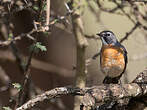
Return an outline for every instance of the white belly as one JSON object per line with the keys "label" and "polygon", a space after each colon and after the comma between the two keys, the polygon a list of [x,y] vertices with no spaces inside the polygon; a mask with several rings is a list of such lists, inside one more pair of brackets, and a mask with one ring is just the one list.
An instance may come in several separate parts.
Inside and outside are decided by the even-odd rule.
{"label": "white belly", "polygon": [[103,68],[102,71],[105,75],[113,78],[114,77],[118,77],[120,74],[121,76],[121,74],[123,71],[122,67],[120,66],[122,65],[117,65],[119,66],[106,67]]}

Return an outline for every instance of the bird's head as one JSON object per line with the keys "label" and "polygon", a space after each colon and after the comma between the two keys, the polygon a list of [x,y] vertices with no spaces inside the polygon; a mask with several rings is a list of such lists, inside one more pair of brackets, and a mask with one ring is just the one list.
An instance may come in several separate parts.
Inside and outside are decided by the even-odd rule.
{"label": "bird's head", "polygon": [[105,45],[109,45],[107,44],[115,45],[118,41],[115,36],[113,32],[111,31],[103,31],[97,34],[98,35],[99,35],[101,40],[104,46]]}

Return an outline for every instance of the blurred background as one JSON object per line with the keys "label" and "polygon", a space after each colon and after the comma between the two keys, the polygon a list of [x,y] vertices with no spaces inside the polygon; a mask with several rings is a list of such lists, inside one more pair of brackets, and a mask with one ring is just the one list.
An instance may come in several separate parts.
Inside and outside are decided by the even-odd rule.
{"label": "blurred background", "polygon": [[[124,1],[122,4],[122,1],[108,0],[87,0],[82,6],[82,10],[81,14],[84,28],[84,35],[89,36],[87,39],[89,45],[86,49],[86,59],[90,58],[94,55],[100,51],[101,45],[100,39],[94,39],[93,37],[95,34],[104,30],[109,30],[113,31],[119,40],[120,40],[129,34],[128,38],[123,41],[122,43],[126,48],[128,52],[128,62],[127,69],[125,73],[121,79],[124,83],[128,83],[132,81],[136,76],[140,72],[144,70],[147,66],[147,4],[143,2],[132,2]],[[76,66],[76,41],[72,30],[72,26],[71,17],[67,15],[66,19],[56,23],[50,26],[50,31],[46,34],[42,32],[35,33],[33,34],[37,39],[40,42],[47,48],[47,51],[39,51],[39,53],[35,53],[33,56],[30,69],[30,76],[33,83],[33,88],[35,85],[38,94],[51,89],[62,86],[74,85],[75,79],[75,71],[74,67]],[[39,5],[38,0],[31,0],[26,2],[31,3],[31,8],[26,8],[19,10],[15,9],[15,7],[19,7],[27,5],[23,0],[17,0],[17,2],[6,0],[2,0],[0,4],[0,38],[1,42],[6,40],[7,27],[8,23],[14,36],[18,36],[23,33],[27,33],[32,30],[33,26],[33,21],[40,19],[37,13]],[[0,109],[5,106],[14,107],[14,100],[18,91],[14,88],[3,91],[10,81],[13,83],[22,83],[24,77],[19,67],[16,52],[12,45],[2,46],[0,44],[0,85],[1,89],[0,96]],[[67,96],[62,98],[54,100],[44,102],[38,105],[34,110],[69,110],[73,109],[73,97]],[[91,86],[98,85],[102,84],[104,77],[100,70],[99,62],[99,55],[95,60],[91,60],[90,64],[87,66],[86,83],[87,86]],[[22,58],[24,64],[30,54],[29,48],[32,43],[30,39],[24,37],[20,40],[13,43],[17,49],[17,54]],[[51,0],[51,20],[57,19],[62,16],[65,16],[68,11],[65,6],[66,0]],[[45,0],[41,1],[39,1],[45,3]],[[7,5],[12,7],[8,8]],[[46,14],[42,12],[42,15]],[[16,6],[13,7],[14,3]],[[68,20],[68,23],[65,21]],[[139,23],[139,25],[135,24]]]}

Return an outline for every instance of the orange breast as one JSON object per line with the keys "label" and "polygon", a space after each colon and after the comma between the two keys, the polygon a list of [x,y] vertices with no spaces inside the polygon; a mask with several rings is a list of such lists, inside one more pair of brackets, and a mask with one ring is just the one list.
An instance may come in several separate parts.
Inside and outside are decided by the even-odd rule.
{"label": "orange breast", "polygon": [[123,50],[114,46],[103,46],[101,52],[101,67],[103,72],[107,75],[111,77],[116,77],[120,75],[123,71],[125,66],[124,56],[123,54]]}

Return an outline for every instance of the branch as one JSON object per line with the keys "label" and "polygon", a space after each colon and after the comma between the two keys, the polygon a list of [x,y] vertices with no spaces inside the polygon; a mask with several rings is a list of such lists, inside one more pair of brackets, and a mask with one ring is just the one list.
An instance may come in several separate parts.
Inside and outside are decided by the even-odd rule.
{"label": "branch", "polygon": [[94,87],[88,90],[84,96],[83,98],[82,105],[83,108],[80,110],[83,110],[88,107],[88,108],[91,107],[89,108],[94,108],[98,105],[96,105],[98,102],[100,106],[100,103],[103,104],[110,102],[113,102],[126,99],[128,100],[128,101],[127,105],[128,104],[130,99],[134,98],[145,97],[147,94],[147,70],[146,68],[143,72],[139,73],[139,74],[132,82],[132,83],[122,85],[116,84],[107,84],[99,86]]}
{"label": "branch", "polygon": [[45,100],[49,100],[63,95],[76,94],[83,95],[84,93],[84,91],[81,91],[81,90],[77,88],[65,87],[58,87],[60,88],[56,88],[49,91],[47,91],[44,93],[40,95],[39,95],[35,98],[31,100],[30,100],[26,103],[20,107],[15,110],[24,110],[29,109],[36,105],[36,104],[44,101]]}
{"label": "branch", "polygon": [[[33,55],[35,51],[35,47],[32,48],[34,49],[32,49],[27,61],[27,63],[24,70],[24,78],[21,91],[19,93],[18,99],[16,103],[15,107],[19,107],[18,106],[23,104],[25,101],[26,95],[28,95],[29,90],[28,90],[30,86],[31,83],[29,82],[31,82],[30,77],[30,68]],[[34,45],[36,43],[36,39],[34,39],[33,42]],[[33,38],[32,36],[28,34],[28,36],[32,37]]]}
{"label": "branch", "polygon": [[[17,36],[13,36],[13,38],[8,38],[8,40],[4,41],[0,41],[0,46],[8,46],[13,42],[20,40],[24,37],[26,37],[32,40],[34,40],[34,38],[32,37],[27,36],[30,35],[34,33],[34,32],[38,32],[38,30],[32,29],[30,32],[21,34]],[[39,31],[40,31],[40,30],[39,29]]]}
{"label": "branch", "polygon": [[25,101],[26,94],[27,96],[29,91],[28,89],[30,88],[27,86],[30,86],[30,81],[31,83],[30,78],[30,68],[32,59],[34,52],[34,48],[36,47],[34,47],[31,52],[29,56],[27,61],[27,65],[25,66],[24,75],[25,75],[24,78],[21,91],[19,92],[19,96],[17,102],[15,106],[16,107],[23,104]]}
{"label": "branch", "polygon": [[129,36],[141,25],[140,23],[136,23],[132,29],[128,32],[126,34],[120,41],[120,43],[121,43],[127,39],[128,39]]}
{"label": "branch", "polygon": [[13,41],[21,40],[21,37],[19,36],[17,37],[13,38],[15,39],[11,39],[4,41],[0,41],[0,46],[4,46],[11,45],[9,44]]}
{"label": "branch", "polygon": [[[75,82],[75,86],[80,88],[84,88],[86,84],[86,75],[85,58],[86,46],[87,48],[88,44],[87,40],[84,35],[84,31],[83,22],[81,16],[81,10],[84,10],[80,7],[79,6],[83,5],[85,1],[84,0],[80,1],[82,0],[72,0],[72,4],[73,8],[72,10],[76,9],[72,14],[71,19],[72,17],[72,21],[73,31],[76,41],[77,53],[76,64],[77,62],[76,67],[76,71]],[[75,100],[74,106],[74,110],[80,109],[79,106],[80,108],[80,103],[82,98],[80,97],[75,97],[74,102]],[[79,7],[80,9],[77,8]]]}
{"label": "branch", "polygon": [[49,27],[50,15],[50,0],[47,0],[47,4],[46,15],[46,25],[45,30],[48,31],[49,31]]}
{"label": "branch", "polygon": [[[47,13],[46,18],[46,24],[45,26],[40,23],[34,21],[34,23],[35,29],[33,29],[29,32],[27,33],[23,33],[17,36],[13,36],[13,38],[9,38],[8,40],[4,41],[0,41],[0,47],[8,46],[13,42],[20,40],[24,37],[26,37],[32,40],[34,40],[34,38],[32,37],[27,36],[30,35],[36,32],[42,32],[49,31],[49,26],[53,25],[60,21],[63,21],[64,20],[68,23],[67,17],[71,15],[73,12],[73,10],[68,9],[68,7],[66,3],[65,4],[66,7],[68,12],[63,16],[59,16],[53,20],[51,22],[50,19],[50,0],[47,0],[47,6],[46,15]],[[36,26],[39,25],[39,27]],[[26,8],[27,10],[27,7]]]}
{"label": "branch", "polygon": [[108,101],[117,100],[125,98],[129,98],[129,99],[133,97],[138,97],[143,96],[147,94],[147,69],[144,70],[144,71],[140,73],[132,83],[128,84],[121,85],[117,84],[110,84],[98,86],[83,88],[82,89],[73,87],[61,87],[53,89],[44,93],[40,95],[36,96],[36,98],[30,100],[26,103],[20,107],[15,110],[24,110],[29,109],[33,107],[39,103],[40,103],[46,100],[50,100],[54,98],[60,97],[64,95],[78,95],[82,96],[84,95],[82,102],[83,105],[85,106],[94,107],[96,103],[100,103],[102,102],[104,103]]}
{"label": "branch", "polygon": [[147,91],[147,84],[142,84],[138,85],[137,83],[132,83],[128,84],[125,84],[122,86],[123,85],[113,84],[102,86],[104,85],[95,87],[88,91],[91,91],[89,92],[88,92],[84,95],[82,104],[85,106],[95,107],[96,103],[107,103],[109,101],[117,101],[124,98],[129,98],[129,99],[133,97],[138,97],[146,94],[147,93],[146,89]]}
{"label": "branch", "polygon": [[112,8],[112,9],[107,8],[101,5],[100,0],[96,0],[96,2],[98,6],[102,11],[111,13],[115,13],[119,8],[121,6],[122,9],[124,6],[122,1],[121,0],[121,5],[119,7],[117,4],[117,6]]}

